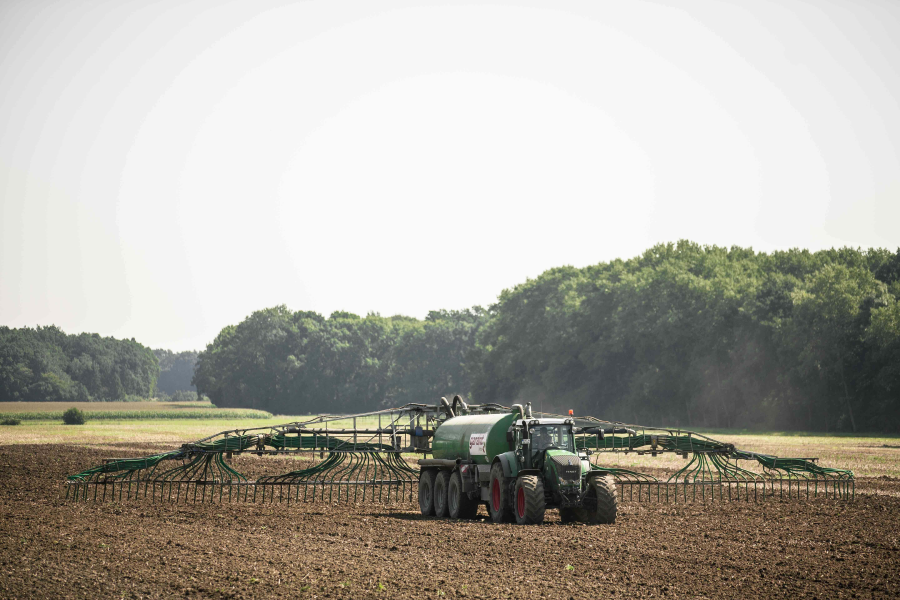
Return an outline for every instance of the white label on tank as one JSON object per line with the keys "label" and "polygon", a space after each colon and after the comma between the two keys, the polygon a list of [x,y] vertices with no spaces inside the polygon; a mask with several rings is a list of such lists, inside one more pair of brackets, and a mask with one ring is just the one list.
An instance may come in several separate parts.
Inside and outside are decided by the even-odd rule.
{"label": "white label on tank", "polygon": [[470,456],[475,455],[485,455],[486,453],[485,447],[487,434],[485,433],[480,433],[476,434],[470,434],[469,447],[469,452]]}

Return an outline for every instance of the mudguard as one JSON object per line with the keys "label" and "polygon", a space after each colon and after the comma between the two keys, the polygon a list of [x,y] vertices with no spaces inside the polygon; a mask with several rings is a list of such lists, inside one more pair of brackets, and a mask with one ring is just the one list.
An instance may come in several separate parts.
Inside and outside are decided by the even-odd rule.
{"label": "mudguard", "polygon": [[542,474],[540,470],[538,469],[522,469],[518,471],[517,476],[528,475],[536,475],[541,476]]}
{"label": "mudguard", "polygon": [[600,470],[592,470],[585,475],[585,481],[588,482],[592,479],[598,477],[604,477],[610,474],[608,471]]}
{"label": "mudguard", "polygon": [[504,473],[504,477],[513,478],[517,476],[519,471],[517,463],[515,459],[515,453],[511,451],[497,455],[498,456],[494,459],[500,462]]}

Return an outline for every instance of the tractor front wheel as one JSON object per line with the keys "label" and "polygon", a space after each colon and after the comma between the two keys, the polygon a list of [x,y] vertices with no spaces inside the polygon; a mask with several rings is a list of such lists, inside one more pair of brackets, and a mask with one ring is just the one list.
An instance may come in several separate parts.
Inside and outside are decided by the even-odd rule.
{"label": "tractor front wheel", "polygon": [[440,471],[435,478],[434,489],[434,506],[435,516],[441,518],[445,518],[449,515],[448,502],[448,486],[450,475],[448,471]]}
{"label": "tractor front wheel", "polygon": [[424,469],[420,471],[418,493],[418,497],[421,514],[425,516],[429,516],[434,515],[434,487],[436,472],[434,469]]}
{"label": "tractor front wheel", "polygon": [[543,524],[546,507],[543,484],[537,475],[522,475],[517,479],[515,491],[515,516],[518,524]]}
{"label": "tractor front wheel", "polygon": [[611,476],[594,477],[589,480],[589,486],[583,502],[583,507],[575,510],[578,520],[596,524],[614,524],[617,516],[617,498],[615,482]]}
{"label": "tractor front wheel", "polygon": [[509,491],[506,479],[503,475],[502,465],[498,462],[493,465],[491,469],[490,486],[489,490],[490,494],[490,499],[488,503],[489,513],[494,523],[507,523],[511,522],[515,519],[509,497]]}

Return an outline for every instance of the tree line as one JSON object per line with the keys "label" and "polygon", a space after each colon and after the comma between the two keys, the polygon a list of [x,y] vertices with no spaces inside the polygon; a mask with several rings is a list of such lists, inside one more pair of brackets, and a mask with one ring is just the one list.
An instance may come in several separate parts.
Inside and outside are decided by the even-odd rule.
{"label": "tree line", "polygon": [[724,248],[683,242],[655,246],[637,257],[578,268],[557,267],[500,294],[497,304],[458,311],[431,311],[424,320],[403,316],[358,315],[339,311],[328,316],[278,307],[257,311],[238,324],[225,327],[203,352],[152,351],[133,340],[118,340],[93,334],[67,335],[56,327],[0,328],[0,401],[114,400],[194,394],[193,386],[220,406],[256,408],[283,414],[361,412],[462,393],[475,401],[530,402],[547,412],[568,410],[620,421],[699,428],[766,428],[831,431],[900,431],[900,251],[844,249],[759,253],[740,247]]}
{"label": "tree line", "polygon": [[460,311],[432,311],[423,321],[404,316],[382,317],[374,313],[363,317],[343,311],[334,312],[327,318],[315,312],[302,311],[292,312],[283,305],[255,312],[237,326],[226,326],[198,357],[194,380],[197,389],[220,407],[264,408],[269,412],[296,414],[319,412],[343,413],[373,410],[385,406],[418,402],[430,402],[451,390],[471,390],[469,355],[475,345],[475,334],[488,318],[487,312],[479,308]]}
{"label": "tree line", "polygon": [[472,374],[473,394],[480,398],[530,398],[559,409],[571,407],[588,414],[624,421],[690,427],[742,428],[747,427],[832,431],[899,431],[900,419],[900,251],[839,249],[814,252],[794,250],[765,254],[742,248],[705,247],[687,241],[655,246],[638,257],[576,269],[561,267],[502,293],[472,351],[480,370]]}
{"label": "tree line", "polygon": [[197,400],[196,388],[191,384],[198,351],[176,352],[160,349],[151,351],[134,340],[120,340],[87,333],[68,335],[55,326],[15,329],[0,326],[0,401],[79,401],[140,400],[156,397],[161,400]]}
{"label": "tree line", "polygon": [[133,340],[120,340],[87,333],[68,335],[55,326],[15,329],[0,325],[0,401],[77,401],[118,400],[150,397],[155,389],[159,371],[158,362],[152,351]]}
{"label": "tree line", "polygon": [[194,377],[197,389],[221,406],[241,406],[289,414],[365,411],[461,393],[477,401],[529,401],[549,412],[568,410],[620,421],[700,428],[768,428],[832,431],[900,431],[900,253],[881,249],[790,250],[762,254],[746,248],[706,246],[686,241],[655,246],[639,256],[580,268],[558,267],[501,294],[495,306],[457,311],[433,311],[423,320],[334,312],[329,317],[279,306],[255,312],[239,324],[226,327],[198,357]]}

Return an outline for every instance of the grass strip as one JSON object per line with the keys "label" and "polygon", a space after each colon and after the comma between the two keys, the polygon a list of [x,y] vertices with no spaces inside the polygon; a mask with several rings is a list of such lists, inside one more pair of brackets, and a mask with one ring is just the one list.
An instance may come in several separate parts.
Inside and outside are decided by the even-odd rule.
{"label": "grass strip", "polygon": [[[170,419],[193,419],[197,420],[224,419],[267,419],[272,418],[272,414],[261,410],[245,409],[183,409],[155,411],[151,410],[129,411],[97,411],[85,412],[86,420],[147,420]],[[33,412],[13,413],[5,413],[3,417],[27,421],[51,421],[62,420],[63,411],[37,411]]]}

